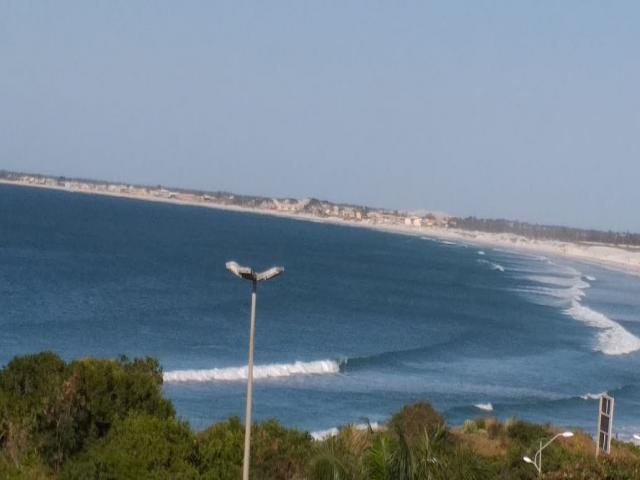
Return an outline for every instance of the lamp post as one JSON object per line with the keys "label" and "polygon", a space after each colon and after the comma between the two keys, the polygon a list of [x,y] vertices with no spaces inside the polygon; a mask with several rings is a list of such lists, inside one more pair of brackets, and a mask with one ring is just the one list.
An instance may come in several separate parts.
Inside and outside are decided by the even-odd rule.
{"label": "lamp post", "polygon": [[566,432],[560,433],[551,438],[547,443],[543,445],[541,439],[540,443],[540,447],[536,453],[533,460],[529,456],[524,456],[523,459],[526,463],[532,464],[537,471],[540,479],[542,476],[542,451],[558,438],[561,437],[565,438],[569,438],[573,436],[573,432],[567,431]]}
{"label": "lamp post", "polygon": [[248,372],[245,423],[245,437],[243,467],[243,480],[249,480],[250,444],[252,405],[253,362],[255,320],[256,312],[256,291],[258,282],[271,279],[283,273],[284,267],[273,267],[260,273],[256,273],[251,267],[241,266],[233,261],[226,262],[226,269],[238,277],[252,282],[250,329],[248,364]]}

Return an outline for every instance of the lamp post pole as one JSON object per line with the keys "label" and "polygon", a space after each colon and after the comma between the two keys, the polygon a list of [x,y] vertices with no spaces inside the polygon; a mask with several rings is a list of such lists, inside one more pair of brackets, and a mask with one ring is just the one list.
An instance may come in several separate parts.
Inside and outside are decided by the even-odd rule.
{"label": "lamp post pole", "polygon": [[528,457],[529,456],[524,456],[523,459],[526,463],[532,464],[538,473],[538,477],[542,479],[542,451],[550,445],[555,440],[560,437],[569,438],[573,436],[573,432],[568,431],[559,433],[549,440],[546,444],[542,445],[542,440],[540,440],[540,447],[536,453],[533,460]]}
{"label": "lamp post pole", "polygon": [[251,267],[241,266],[234,261],[226,262],[226,269],[238,277],[252,282],[251,309],[250,325],[249,348],[247,374],[247,390],[245,420],[245,433],[243,467],[243,480],[249,480],[250,450],[250,442],[252,415],[252,399],[253,367],[254,339],[255,327],[257,282],[271,279],[279,275],[284,271],[284,267],[273,267],[257,274]]}
{"label": "lamp post pole", "polygon": [[252,416],[252,395],[253,373],[254,334],[255,328],[256,304],[256,299],[257,281],[253,279],[252,284],[251,307],[250,332],[249,343],[248,366],[247,392],[246,401],[245,426],[244,458],[243,461],[243,480],[249,480],[250,449],[250,440]]}

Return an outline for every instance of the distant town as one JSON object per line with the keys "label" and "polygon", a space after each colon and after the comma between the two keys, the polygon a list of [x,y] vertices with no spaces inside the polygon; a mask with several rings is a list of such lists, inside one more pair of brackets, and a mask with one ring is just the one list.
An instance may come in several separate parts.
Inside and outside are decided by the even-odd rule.
{"label": "distant town", "polygon": [[322,218],[351,221],[373,224],[406,225],[418,228],[422,227],[435,226],[447,228],[455,225],[455,219],[447,215],[434,213],[413,214],[396,210],[389,210],[346,204],[342,204],[311,198],[302,199],[286,198],[273,198],[245,195],[216,191],[205,191],[168,187],[159,185],[153,186],[116,183],[94,180],[50,176],[13,172],[0,170],[0,179],[6,181],[23,185],[43,186],[77,192],[117,195],[145,199],[150,198],[172,200],[188,203],[200,203],[223,207],[235,207],[293,214],[304,214]]}
{"label": "distant town", "polygon": [[236,194],[228,192],[195,190],[189,189],[119,183],[96,180],[43,175],[0,170],[0,182],[59,189],[75,192],[88,193],[191,204],[203,204],[211,207],[244,209],[276,214],[376,225],[403,226],[427,233],[429,229],[453,229],[494,233],[510,233],[533,239],[566,241],[582,243],[596,243],[626,247],[640,247],[640,234],[575,228],[563,226],[544,225],[501,219],[484,219],[473,217],[456,217],[442,213],[425,211],[417,212],[384,209],[358,205],[337,203],[313,198],[298,199],[292,198],[274,198]]}

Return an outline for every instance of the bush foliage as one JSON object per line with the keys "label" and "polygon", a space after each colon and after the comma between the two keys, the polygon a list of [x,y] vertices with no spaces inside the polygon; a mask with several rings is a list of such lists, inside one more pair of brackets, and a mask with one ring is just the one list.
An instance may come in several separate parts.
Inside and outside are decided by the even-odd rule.
{"label": "bush foliage", "polygon": [[[162,373],[159,363],[153,358],[107,360],[83,359],[67,363],[52,352],[14,358],[0,373],[0,479],[19,480],[97,480],[138,479],[231,480],[240,478],[243,458],[244,427],[237,416],[216,424],[201,432],[195,432],[175,415],[174,407],[162,394]],[[532,466],[521,461],[524,455],[533,456],[539,441],[558,432],[552,427],[511,419],[504,423],[492,418],[469,420],[460,428],[448,428],[442,416],[427,403],[421,402],[405,407],[392,417],[385,428],[376,431],[344,426],[335,437],[315,442],[308,433],[284,427],[274,420],[254,424],[252,428],[251,475],[255,479],[364,480],[428,480],[535,479],[537,474]],[[546,479],[640,479],[640,448],[613,441],[613,454],[594,459],[594,443],[588,435],[578,434],[570,439],[560,439],[544,451],[544,470]]]}

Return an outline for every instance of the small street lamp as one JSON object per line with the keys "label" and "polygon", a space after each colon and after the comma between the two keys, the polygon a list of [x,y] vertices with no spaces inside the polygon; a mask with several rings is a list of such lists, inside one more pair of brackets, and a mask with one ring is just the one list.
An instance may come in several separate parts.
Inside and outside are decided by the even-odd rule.
{"label": "small street lamp", "polygon": [[253,362],[255,320],[256,312],[256,296],[257,282],[271,279],[279,275],[284,272],[284,267],[273,267],[260,273],[256,273],[252,268],[240,265],[233,261],[226,262],[226,269],[238,277],[252,282],[251,311],[248,365],[248,373],[245,424],[245,437],[243,467],[243,480],[249,480],[250,444],[252,405]]}
{"label": "small street lamp", "polygon": [[560,433],[551,438],[547,443],[543,445],[541,439],[540,443],[540,447],[536,453],[533,460],[529,456],[524,456],[523,459],[525,462],[530,464],[534,466],[538,473],[539,478],[543,477],[542,476],[542,451],[558,438],[561,437],[565,438],[569,438],[573,436],[573,432],[568,431]]}

